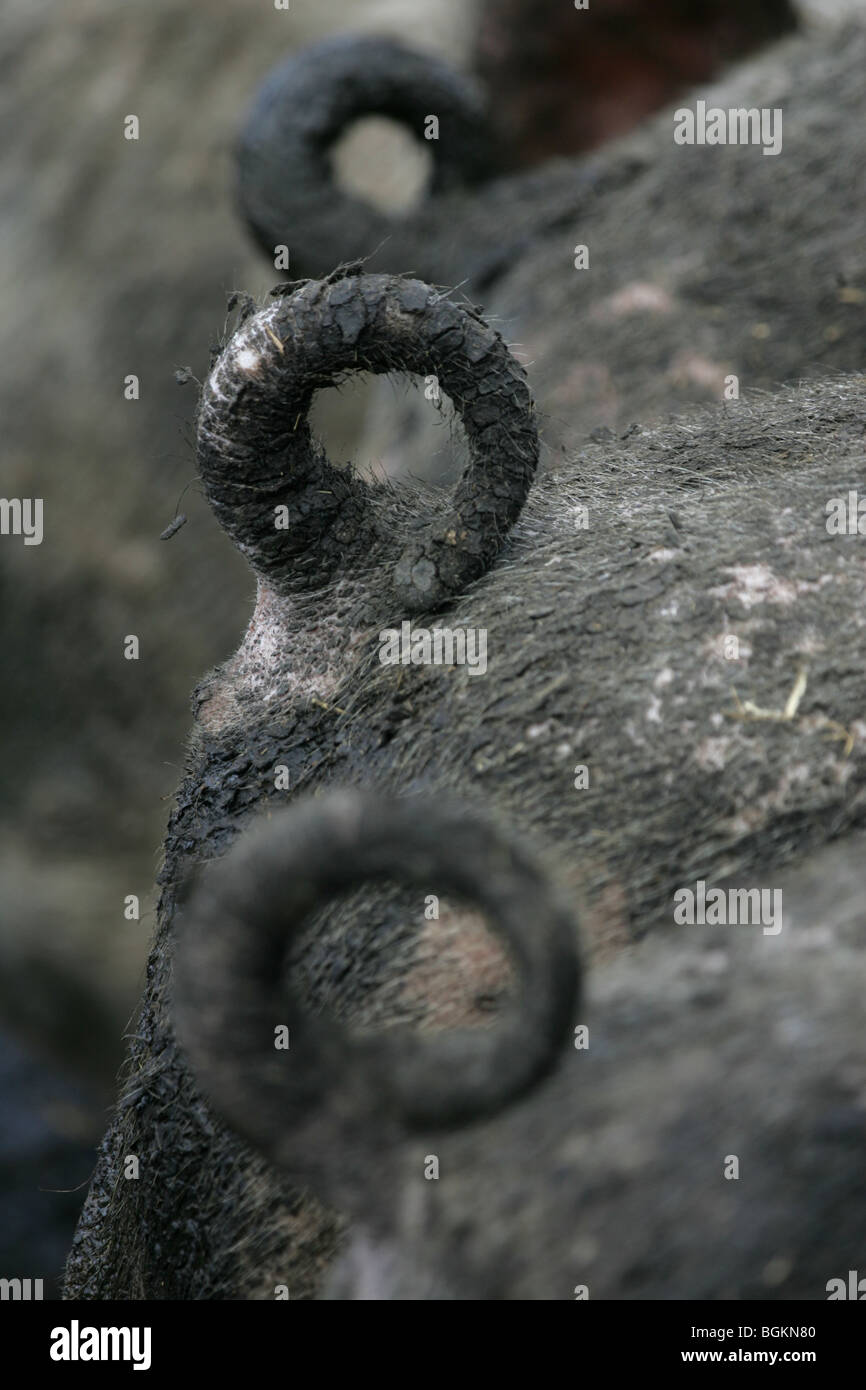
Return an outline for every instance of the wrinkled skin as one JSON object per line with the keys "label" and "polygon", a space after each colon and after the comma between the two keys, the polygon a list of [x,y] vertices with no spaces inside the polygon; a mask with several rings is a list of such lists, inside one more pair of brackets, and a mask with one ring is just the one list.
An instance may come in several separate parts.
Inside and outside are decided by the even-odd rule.
{"label": "wrinkled skin", "polygon": [[[199,413],[199,465],[211,500],[258,572],[258,603],[239,653],[198,687],[194,738],[166,840],[159,922],[118,1114],[107,1137],[67,1270],[68,1297],[269,1297],[284,1283],[295,1298],[321,1293],[346,1220],[367,1206],[334,1291],[427,1296],[569,1297],[586,1263],[598,1260],[589,1282],[609,1296],[742,1297],[761,1289],[817,1298],[863,1234],[854,1198],[860,1182],[863,1048],[859,1009],[860,918],[836,920],[811,879],[804,934],[759,937],[720,959],[697,927],[684,944],[672,922],[673,892],[698,880],[764,886],[864,823],[864,574],[859,537],[827,533],[826,501],[845,496],[861,474],[866,396],[861,376],[761,396],[586,448],[534,482],[518,519],[484,556],[486,571],[465,585],[461,563],[474,549],[478,443],[467,480],[453,496],[369,486],[313,496],[329,465],[306,436],[303,399],[345,372],[347,356],[379,372],[416,332],[415,370],[447,372],[474,439],[472,377],[488,385],[492,420],[524,411],[522,429],[499,438],[505,475],[530,461],[534,414],[518,371],[475,317],[462,309],[440,335],[441,297],[414,283],[351,275],[291,291],[240,325],[208,382]],[[434,1128],[407,1147],[389,1135],[387,1156],[407,1203],[369,1197],[367,1170],[328,1146],[294,1164],[331,1210],[293,1190],[291,1107],[278,1170],[225,1127],[226,1096],[203,1100],[176,1040],[170,1008],[172,957],[190,869],[226,854],[252,816],[336,783],[491,808],[514,840],[534,847],[577,914],[603,1046],[586,1054],[596,1082],[578,1090],[566,1069],[526,1101],[441,1149],[460,1176],[418,1190],[419,1162],[440,1144]],[[313,915],[288,964],[296,996],[356,1027],[478,1025],[509,996],[514,977],[478,922],[449,906],[445,924],[426,920],[417,890],[365,888]],[[489,669],[381,664],[379,632],[402,622],[486,629]],[[539,1183],[528,1194],[509,1177],[471,1223],[478,1185],[498,1143],[538,1161]],[[430,550],[445,593],[430,612],[404,586],[407,535]],[[802,1068],[787,1074],[767,1019],[783,1006],[813,1042]],[[440,1231],[421,1272],[408,1273],[403,1258],[424,1236],[427,1202]],[[266,543],[267,521],[283,503],[291,514],[284,552]],[[542,1179],[552,1165],[575,1208],[569,1221]],[[701,1242],[667,1195],[673,1182],[684,1209],[707,1212]],[[741,1183],[721,1183],[721,1164],[741,1146]],[[696,1048],[704,1018],[679,1000],[714,1009],[708,1049]],[[609,1155],[621,1145],[625,1175],[600,1183]],[[523,1203],[538,1231],[526,1245],[513,1211]],[[767,1094],[777,1095],[779,1131],[765,1135]],[[667,1066],[640,1052],[651,1024]],[[141,1156],[139,1181],[119,1177],[127,1153]],[[790,1144],[805,1144],[802,1168],[790,1169]],[[587,765],[590,786],[575,789],[575,766]],[[726,1087],[710,1111],[699,1090]],[[316,1069],[310,1066],[306,1102],[315,1108]],[[644,937],[632,961],[614,959]],[[600,1143],[587,1159],[583,1133]],[[563,1231],[544,1255],[545,1233]]]}

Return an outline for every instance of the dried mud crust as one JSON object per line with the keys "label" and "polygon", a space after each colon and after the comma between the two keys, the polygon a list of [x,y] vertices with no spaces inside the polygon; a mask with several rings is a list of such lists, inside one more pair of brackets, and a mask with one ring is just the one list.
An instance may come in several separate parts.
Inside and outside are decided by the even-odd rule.
{"label": "dried mud crust", "polygon": [[[412,610],[432,607],[476,578],[491,564],[522,506],[537,465],[538,443],[526,375],[497,334],[469,308],[453,303],[417,279],[347,273],[322,282],[307,282],[244,321],[224,349],[205,386],[198,424],[198,460],[208,497],[219,520],[258,572],[276,591],[286,594],[319,588],[353,566],[391,566],[394,600]],[[351,371],[434,375],[462,418],[469,449],[469,463],[443,515],[409,520],[409,539],[395,549],[394,512],[383,489],[378,509],[376,490],[348,471],[335,469],[313,441],[306,417],[314,391],[334,384]],[[288,527],[275,526],[275,508],[288,506]]]}

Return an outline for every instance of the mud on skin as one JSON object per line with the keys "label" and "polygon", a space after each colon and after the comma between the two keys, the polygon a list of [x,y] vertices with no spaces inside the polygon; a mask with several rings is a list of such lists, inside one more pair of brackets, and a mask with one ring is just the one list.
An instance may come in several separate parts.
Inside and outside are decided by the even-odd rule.
{"label": "mud on skin", "polygon": [[[7,546],[9,601],[0,609],[7,678],[0,712],[7,730],[6,833],[14,857],[5,859],[2,890],[21,895],[20,930],[10,938],[3,1016],[40,1043],[47,1038],[31,991],[15,984],[47,962],[112,1009],[81,1066],[110,1090],[136,978],[131,939],[114,931],[114,904],[132,887],[145,894],[183,729],[186,692],[204,669],[233,649],[248,603],[250,580],[239,556],[225,551],[195,485],[180,501],[190,523],[167,545],[158,541],[191,474],[186,436],[196,388],[175,386],[174,369],[188,365],[203,380],[226,288],[238,284],[262,292],[274,274],[246,240],[230,206],[230,152],[244,107],[274,57],[285,16],[244,0],[212,0],[210,26],[176,0],[119,8],[110,0],[77,0],[79,43],[70,43],[60,0],[20,1],[3,20],[12,81],[3,88],[5,122],[21,134],[6,150],[4,191],[17,212],[9,225],[10,282],[28,289],[6,299],[5,446],[10,492],[45,497],[46,516],[66,517],[37,552]],[[785,108],[785,150],[779,159],[717,149],[704,166],[671,145],[669,114],[649,128],[635,165],[627,142],[590,161],[538,171],[536,180],[486,185],[440,192],[457,200],[405,250],[390,225],[383,269],[422,272],[427,254],[452,258],[429,272],[487,302],[498,328],[532,366],[543,434],[554,447],[565,424],[576,436],[716,395],[725,370],[739,370],[743,389],[825,367],[858,370],[864,361],[863,308],[862,39],[815,36],[779,49],[718,88],[724,105],[778,96]],[[411,437],[399,441],[390,418],[372,457],[386,450],[402,470],[429,464]],[[53,990],[55,1057],[68,1061],[78,1014]],[[143,139],[127,143],[118,134],[129,102],[103,75],[122,70],[143,121]],[[143,642],[141,664],[121,661],[106,632],[126,633],[133,610]],[[590,278],[571,270],[573,245],[587,239],[594,253]],[[141,400],[125,400],[121,384],[127,370],[141,377]],[[452,75],[449,90],[464,90],[471,125],[479,97]],[[339,245],[314,270],[325,274],[350,253]],[[292,25],[311,24],[314,7],[294,7]],[[69,930],[59,936],[50,924],[64,911]],[[130,760],[136,765],[136,796],[127,795]],[[66,602],[64,623],[54,621],[60,591]],[[70,849],[66,861],[54,857],[58,840]],[[476,178],[468,164],[448,177]],[[82,891],[66,891],[71,871]],[[315,244],[302,235],[293,253]]]}
{"label": "mud on skin", "polygon": [[[1,806],[0,898],[10,904],[0,935],[0,1019],[18,1035],[113,1096],[126,1025],[138,995],[148,926],[117,932],[116,904],[132,891],[146,900],[188,721],[188,692],[201,673],[233,651],[249,609],[251,577],[240,556],[227,549],[195,481],[192,442],[198,384],[209,370],[209,351],[224,322],[225,293],[237,285],[262,295],[276,277],[246,235],[233,206],[232,149],[242,109],[284,45],[306,43],[343,23],[347,0],[321,0],[282,11],[256,0],[210,0],[207,22],[183,0],[118,5],[117,0],[75,0],[73,27],[67,0],[9,0],[0,16],[0,125],[16,132],[0,159],[0,197],[9,212],[3,244],[2,414],[4,495],[45,499],[45,542],[37,548],[2,537],[0,640],[5,658],[0,717],[6,735]],[[412,0],[371,0],[379,20],[458,53],[457,0],[437,0],[434,16],[420,15]],[[178,500],[190,523],[167,544],[158,538],[177,513]],[[132,630],[141,638],[141,661],[124,661],[121,638]],[[140,139],[124,139],[126,113],[140,117]],[[78,999],[94,1018],[85,1048]],[[124,394],[127,374],[139,377],[139,399]],[[358,0],[352,22],[368,23],[370,6]],[[179,388],[175,370],[189,367],[194,380]],[[347,430],[359,412],[348,403]],[[76,999],[59,982],[70,978]]]}
{"label": "mud on skin", "polygon": [[[447,792],[510,827],[510,837],[535,849],[578,915],[584,951],[602,998],[609,964],[625,946],[652,932],[640,960],[679,958],[671,894],[698,879],[761,882],[862,825],[864,805],[862,677],[866,649],[864,575],[857,537],[828,535],[825,503],[848,492],[861,473],[866,388],[863,378],[840,379],[751,399],[584,449],[534,485],[508,536],[499,533],[467,586],[459,575],[432,612],[409,608],[397,566],[413,521],[424,546],[455,498],[346,483],[345,500],[371,528],[362,554],[328,545],[340,524],[341,505],[314,510],[306,484],[331,475],[304,430],[271,402],[270,378],[300,403],[345,359],[346,343],[362,340],[371,359],[387,367],[391,343],[443,313],[462,315],[412,285],[415,318],[397,309],[408,286],[399,280],[346,276],[322,286],[303,285],[245,322],[211,375],[200,415],[202,476],[259,573],[259,605],[240,653],[201,684],[187,770],[167,832],[158,928],[117,1118],[107,1137],[69,1265],[67,1293],[87,1297],[270,1297],[279,1282],[301,1298],[321,1290],[338,1242],[342,1219],[293,1191],[288,1180],[236,1139],[200,1098],[175,1039],[168,1003],[178,895],[191,866],[223,855],[253,816],[338,783],[439,800]],[[352,1028],[482,1022],[510,993],[514,976],[478,922],[454,905],[449,949],[414,891],[364,888],[315,914],[288,961],[294,987],[314,1010],[325,1005]],[[411,617],[416,624],[486,628],[489,659],[483,680],[460,668],[380,665],[379,631]],[[290,562],[266,544],[261,518],[286,496],[314,546],[311,588],[299,546]],[[503,408],[526,412],[515,437],[529,440],[534,428],[525,384],[503,364]],[[745,1267],[705,1273],[705,1296],[752,1287],[755,1271]],[[632,1187],[622,1178],[623,1204],[651,1202],[653,1230],[665,1215],[654,1178]],[[235,449],[256,494],[236,510],[224,484]],[[484,341],[480,379],[502,345],[470,315],[464,342]],[[247,403],[255,399],[268,426],[250,458]],[[666,1273],[668,1296],[681,1296],[694,1251]],[[367,307],[363,329],[352,311],[340,325],[340,295],[358,293]],[[146,1155],[138,1183],[117,1181],[123,1154]],[[629,1296],[627,1270],[612,1266],[604,1277],[611,1297]],[[788,1229],[795,1190],[781,1186],[782,1213],[767,1240]],[[830,936],[811,958],[835,980]],[[413,363],[423,373],[441,345],[433,334]],[[526,1271],[497,1288],[549,1287]],[[806,682],[792,716],[779,718],[802,672]],[[306,321],[326,326],[322,341],[292,335]],[[562,1180],[582,1192],[580,1155]],[[589,767],[590,788],[575,791],[574,772]],[[276,767],[286,768],[289,790],[276,790]],[[731,636],[740,644],[736,663],[724,655]],[[513,517],[520,495],[509,487],[505,504]],[[454,371],[469,370],[456,343]],[[748,703],[777,717],[752,719]],[[623,1070],[623,1095],[638,1073]],[[666,1047],[677,1048],[675,1015]],[[528,461],[518,449],[515,477]]]}
{"label": "mud on skin", "polygon": [[[858,144],[866,110],[866,24],[786,38],[715,83],[698,86],[630,134],[589,158],[552,161],[527,172],[478,180],[472,143],[445,128],[429,146],[441,177],[415,211],[399,220],[369,209],[332,184],[321,146],[347,120],[383,104],[421,137],[418,105],[433,113],[444,79],[437,65],[426,78],[421,58],[368,40],[342,40],[297,54],[274,72],[246,118],[238,153],[241,209],[265,245],[288,244],[296,273],[322,275],[340,261],[364,256],[367,269],[416,273],[435,283],[463,286],[532,367],[533,386],[549,446],[573,449],[596,427],[620,428],[693,403],[720,401],[729,375],[737,374],[742,391],[833,371],[859,371],[866,355],[866,179]],[[674,110],[698,99],[726,108],[778,108],[783,112],[781,154],[766,158],[758,146],[681,147],[673,141]],[[373,439],[399,470],[419,474],[431,468],[416,428],[424,406],[408,404],[403,436],[396,445],[392,409]],[[476,95],[455,77],[449,115],[462,131],[478,122]],[[589,270],[574,269],[576,245],[589,247]]]}

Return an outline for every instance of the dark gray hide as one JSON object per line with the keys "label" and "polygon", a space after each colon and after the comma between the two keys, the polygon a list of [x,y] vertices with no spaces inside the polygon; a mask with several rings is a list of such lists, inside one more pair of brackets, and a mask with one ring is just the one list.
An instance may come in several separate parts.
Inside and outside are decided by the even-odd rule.
{"label": "dark gray hide", "polygon": [[[239,147],[241,206],[271,256],[275,242],[289,245],[295,274],[320,276],[339,261],[365,257],[366,269],[418,274],[434,283],[466,287],[531,367],[548,443],[572,447],[597,426],[617,427],[695,402],[722,401],[726,377],[737,374],[742,389],[768,386],[829,370],[857,371],[866,356],[866,175],[859,148],[866,110],[866,28],[860,25],[785,40],[720,81],[680,99],[677,109],[705,99],[708,107],[781,109],[781,153],[766,156],[758,145],[676,145],[674,106],[591,159],[553,160],[538,170],[459,188],[477,177],[480,121],[474,93],[416,56],[377,42],[340,39],[294,56],[272,74],[250,113]],[[353,116],[380,109],[405,120],[422,140],[424,111],[441,117],[440,138],[428,144],[441,177],[415,212],[400,220],[373,210],[334,186],[323,150]],[[410,428],[395,448],[401,468],[423,473],[431,468]],[[588,247],[589,269],[575,270],[575,247]]]}
{"label": "dark gray hide", "polygon": [[[245,321],[208,379],[199,416],[199,460],[218,517],[253,560],[259,579],[257,607],[239,652],[197,690],[197,721],[186,773],[167,833],[158,926],[119,1111],[107,1137],[68,1268],[68,1295],[102,1297],[309,1297],[334,1255],[341,1223],[240,1142],[201,1099],[173,1036],[170,973],[180,886],[194,864],[223,856],[254,812],[272,811],[303,792],[362,783],[389,795],[442,797],[492,812],[545,866],[575,908],[597,1000],[599,1044],[505,1124],[502,1160],[468,1132],[449,1152],[449,1181],[413,1189],[420,1159],[439,1150],[436,1132],[394,1149],[409,1208],[371,1199],[356,1276],[378,1290],[406,1293],[414,1284],[387,1242],[413,1243],[427,1206],[454,1202],[421,1279],[430,1290],[568,1297],[601,1233],[630,1229],[627,1249],[609,1249],[587,1278],[613,1298],[656,1289],[669,1297],[769,1291],[821,1297],[828,1250],[847,1268],[863,1154],[849,1145],[863,1119],[862,1033],[856,932],[824,916],[819,902],[798,949],[793,930],[766,937],[756,927],[684,928],[673,925],[673,893],[699,881],[774,888],[781,872],[864,822],[865,574],[860,534],[830,534],[827,504],[846,499],[862,474],[866,381],[860,376],[750,399],[588,447],[533,484],[518,520],[504,535],[532,474],[534,419],[521,373],[481,322],[417,282],[361,275],[301,286]],[[423,1030],[483,1022],[512,987],[507,961],[474,917],[452,905],[426,920],[422,893],[363,887],[310,917],[308,932],[292,947],[292,990],[312,1009],[327,1006],[350,1028],[410,1024]],[[386,371],[411,342],[412,367],[459,383],[456,402],[475,441],[469,474],[453,497],[382,486],[333,490],[326,460],[310,445],[303,409],[314,390],[356,367]],[[383,631],[411,620],[415,628],[484,629],[487,666],[382,664]],[[493,1205],[458,1258],[461,1203],[471,1208],[480,1174],[494,1161],[505,1165]],[[785,1071],[777,1047],[763,1046],[773,1010],[789,1010],[807,1059]],[[340,1210],[353,1216],[369,1195],[370,1169],[347,1156],[350,1172],[338,1176]],[[417,546],[438,586],[439,608],[420,612],[421,591],[401,562]],[[522,1204],[563,1242],[541,1262],[530,1242],[522,1256]],[[483,534],[485,438],[501,461],[503,493],[490,501],[492,534]],[[518,1189],[520,1133],[538,1138],[539,1190]],[[605,963],[651,932],[618,996]],[[576,1206],[574,1223],[555,1220],[556,1195],[540,1192],[545,1171]],[[681,1213],[716,1192],[704,1236]],[[622,1133],[624,1153],[646,1155],[617,1174],[605,1164]],[[547,1094],[575,1102],[572,1113],[539,1119]],[[271,543],[276,507],[287,506],[285,549]],[[741,1180],[722,1183],[726,1153],[742,1158]],[[121,1177],[124,1154],[141,1158],[136,1182]],[[834,1166],[826,1188],[810,1184],[829,1155]],[[597,1081],[577,1086],[574,1066],[597,1068]],[[774,1148],[767,1118],[779,1106],[781,1142]],[[815,1160],[809,1145],[829,1125],[826,1153]],[[663,1060],[639,1052],[647,1028]],[[730,1079],[729,1066],[749,1055],[752,1070]],[[681,1167],[665,1159],[683,1130]],[[317,1190],[327,1198],[336,1190],[320,1166]],[[488,401],[490,425],[478,431],[479,400]],[[704,1019],[713,1045],[694,1054]],[[695,1087],[719,1088],[694,1107]],[[302,1177],[312,1172],[305,1153],[293,1165]],[[722,1118],[740,1106],[730,1139]],[[292,1172],[291,1133],[280,1153]]]}
{"label": "dark gray hide", "polygon": [[[516,1083],[515,1065],[535,1063],[560,1021],[553,999],[534,1021],[528,1002],[509,1033],[447,1036],[440,1052],[411,1037],[342,1035],[336,1024],[307,1018],[300,1003],[274,986],[295,914],[346,882],[345,866],[418,865],[425,886],[446,884],[455,867],[497,887],[539,955],[551,948],[545,885],[521,894],[511,862],[493,868],[471,820],[458,838],[443,834],[438,803],[405,802],[396,815],[362,795],[335,794],[329,802],[302,802],[242,839],[196,899],[182,944],[181,1021],[202,1085],[229,1120],[270,1158],[352,1214],[352,1237],[329,1285],[330,1297],[362,1299],[568,1299],[572,1298],[823,1299],[832,1280],[857,1267],[866,1231],[862,1186],[866,1052],[862,1032],[866,839],[862,834],[807,856],[795,871],[767,876],[785,905],[779,935],[765,935],[759,925],[683,926],[646,941],[596,976],[586,1007],[569,1015],[586,1029],[579,1047],[561,1048],[557,1075],[496,1117],[456,1135],[445,1129],[457,1089],[473,1084],[476,1122]],[[273,1050],[275,1020],[292,1022],[290,1051]],[[569,971],[557,969],[560,1002],[568,1000]]]}

